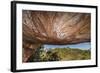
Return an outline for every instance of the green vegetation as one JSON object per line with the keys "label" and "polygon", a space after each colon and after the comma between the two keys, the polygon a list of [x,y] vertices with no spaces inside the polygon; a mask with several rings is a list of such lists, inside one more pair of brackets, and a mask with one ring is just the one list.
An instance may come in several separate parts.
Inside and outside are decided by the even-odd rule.
{"label": "green vegetation", "polygon": [[91,54],[90,50],[84,50],[78,49],[74,49],[67,47],[69,48],[57,48],[46,50],[44,50],[43,46],[39,48],[38,52],[36,52],[36,54],[31,56],[29,60],[29,62],[39,62],[52,61],[62,61],[75,60],[86,60],[91,58]]}

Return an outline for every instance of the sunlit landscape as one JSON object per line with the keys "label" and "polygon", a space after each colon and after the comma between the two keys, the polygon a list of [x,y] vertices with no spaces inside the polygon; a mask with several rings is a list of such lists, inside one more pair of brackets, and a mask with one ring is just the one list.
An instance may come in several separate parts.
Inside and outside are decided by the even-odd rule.
{"label": "sunlit landscape", "polygon": [[[65,46],[67,45],[43,45],[39,48],[38,52],[35,53],[35,55],[33,55],[29,58],[28,62],[39,62],[54,61],[63,61],[78,60],[86,60],[91,59],[91,54],[90,43],[84,43],[80,44],[72,45]],[[80,46],[81,44],[81,48]]]}

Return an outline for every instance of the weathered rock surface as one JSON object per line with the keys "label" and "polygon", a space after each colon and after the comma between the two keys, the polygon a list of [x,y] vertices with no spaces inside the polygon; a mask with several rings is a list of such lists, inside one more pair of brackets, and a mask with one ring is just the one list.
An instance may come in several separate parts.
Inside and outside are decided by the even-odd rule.
{"label": "weathered rock surface", "polygon": [[23,11],[23,39],[27,41],[38,43],[56,44],[67,44],[78,43],[83,42],[90,41],[90,23],[91,25],[90,17],[91,19],[90,14],[86,13],[79,13],[63,12],[48,12],[32,11]]}
{"label": "weathered rock surface", "polygon": [[[36,48],[40,47],[40,44],[74,44],[82,42],[86,42],[90,41],[91,37],[91,32],[90,34],[91,27],[90,29],[91,21],[91,15],[88,13],[80,13],[64,12],[54,12],[38,11],[31,11],[23,10],[22,18],[23,22],[22,20],[23,28],[23,46],[24,50],[23,57],[23,62],[26,62],[28,59],[32,54]],[[31,51],[29,50],[32,49]]]}

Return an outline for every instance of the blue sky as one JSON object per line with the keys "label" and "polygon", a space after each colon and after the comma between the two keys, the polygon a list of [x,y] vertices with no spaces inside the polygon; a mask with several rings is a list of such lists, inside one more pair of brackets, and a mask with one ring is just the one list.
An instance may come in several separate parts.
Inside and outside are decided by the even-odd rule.
{"label": "blue sky", "polygon": [[73,48],[86,49],[90,49],[91,47],[91,43],[89,42],[84,42],[86,43],[82,43],[70,45],[44,45],[44,47],[49,49],[50,48],[64,48],[68,47]]}

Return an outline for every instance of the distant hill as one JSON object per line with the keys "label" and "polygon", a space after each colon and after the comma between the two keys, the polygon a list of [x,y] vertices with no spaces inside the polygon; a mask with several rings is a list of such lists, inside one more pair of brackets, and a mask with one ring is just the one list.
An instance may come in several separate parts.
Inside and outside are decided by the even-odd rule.
{"label": "distant hill", "polygon": [[86,60],[91,59],[91,54],[90,50],[83,50],[79,49],[75,48],[77,49],[65,48],[54,48],[56,49],[51,49],[47,51],[43,50],[40,50],[38,55],[38,59],[36,55],[34,55],[34,56],[30,58],[29,62],[39,62],[52,61],[66,61],[79,60]]}

